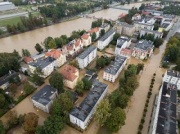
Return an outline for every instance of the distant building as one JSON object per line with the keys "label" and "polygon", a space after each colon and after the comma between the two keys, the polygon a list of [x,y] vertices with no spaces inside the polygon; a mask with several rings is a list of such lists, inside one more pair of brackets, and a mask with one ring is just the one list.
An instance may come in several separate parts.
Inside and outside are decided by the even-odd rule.
{"label": "distant building", "polygon": [[178,115],[177,110],[178,112],[177,106],[178,108],[177,94],[177,90],[179,85],[179,81],[178,83],[180,77],[179,72],[171,71],[166,71],[165,75],[163,79],[162,85],[159,91],[159,93],[156,97],[154,106],[151,118],[151,121],[149,130],[149,134],[178,134],[178,126],[177,118],[178,120]]}
{"label": "distant building", "polygon": [[64,80],[64,85],[69,88],[71,89],[75,89],[73,88],[75,87],[79,77],[79,70],[78,69],[74,67],[69,65],[66,65],[62,67],[60,71],[60,75],[61,73],[64,79],[63,82]]}
{"label": "distant building", "polygon": [[122,37],[118,38],[116,45],[115,51],[115,55],[120,55],[121,50],[124,48],[126,48],[130,46],[131,42],[131,41],[128,37],[120,36]]}
{"label": "distant building", "polygon": [[92,28],[92,29],[88,31],[90,33],[91,37],[94,32],[96,35],[96,39],[100,37],[100,28],[98,27],[94,27],[96,28]]}
{"label": "distant building", "polygon": [[62,50],[65,55],[66,53],[66,56],[71,57],[72,57],[79,54],[82,50],[83,48],[83,44],[81,40],[79,39],[75,40],[73,40],[67,44],[68,45],[63,46]]}
{"label": "distant building", "polygon": [[153,53],[154,46],[152,41],[142,40],[140,40],[135,46],[133,49],[132,54],[132,56],[136,58],[144,60],[142,59],[146,59],[152,55]]}
{"label": "distant building", "polygon": [[141,37],[147,34],[151,34],[154,35],[154,38],[162,38],[163,34],[162,32],[151,30],[145,29],[141,29],[140,32],[140,37]]}
{"label": "distant building", "polygon": [[103,79],[111,82],[115,82],[116,79],[122,70],[125,66],[126,64],[127,58],[123,56],[116,56],[115,59],[115,61],[111,61],[110,65],[105,69],[103,75]]}
{"label": "distant building", "polygon": [[141,15],[139,13],[135,13],[137,14],[133,15],[132,20],[134,21],[141,20]]}
{"label": "distant building", "polygon": [[92,60],[94,60],[96,58],[97,54],[97,48],[93,46],[91,46],[89,47],[76,58],[78,62],[79,66],[79,68],[83,69],[83,68],[87,67],[88,64],[92,62]]}
{"label": "distant building", "polygon": [[108,85],[105,84],[97,81],[95,81],[92,86],[92,87],[87,95],[80,105],[72,109],[69,115],[70,121],[72,124],[76,125],[82,129],[85,130],[93,117],[94,113],[95,113],[96,109],[97,106],[100,102],[105,96],[107,92],[108,88]]}
{"label": "distant building", "polygon": [[88,34],[86,33],[81,36],[83,46],[88,46],[92,43],[91,38],[92,37]]}
{"label": "distant building", "polygon": [[46,57],[48,58],[41,58],[34,61],[30,63],[29,64],[29,68],[31,73],[35,73],[33,72],[37,69],[40,69],[42,73],[41,77],[45,77],[44,78],[48,76],[53,72],[56,65],[56,59],[55,59],[51,57]]}
{"label": "distant building", "polygon": [[98,41],[98,46],[97,47],[101,50],[105,48],[107,45],[108,47],[108,45],[113,39],[113,37],[115,33],[114,29],[113,29],[109,30],[109,31],[105,33],[106,34],[102,36]]}
{"label": "distant building", "polygon": [[56,59],[55,67],[59,67],[63,65],[66,61],[66,57],[64,53],[59,49],[54,49],[50,50],[47,52],[45,54],[46,57],[50,57]]}
{"label": "distant building", "polygon": [[0,11],[3,11],[12,10],[16,8],[14,4],[11,2],[0,2]]}
{"label": "distant building", "polygon": [[137,31],[141,31],[139,30],[144,29],[153,30],[155,21],[157,20],[153,19],[155,18],[151,16],[147,16],[141,19],[142,20],[136,21],[134,22],[135,30]]}
{"label": "distant building", "polygon": [[118,33],[123,35],[132,36],[134,34],[135,30],[135,29],[134,25],[131,25],[125,22],[122,22],[118,21],[115,27],[116,27],[117,34]]}
{"label": "distant building", "polygon": [[20,74],[14,71],[9,71],[9,73],[1,77],[0,78],[0,89],[3,89],[4,90],[8,88],[10,84],[10,81],[13,80],[17,80],[17,79],[21,80],[21,78]]}
{"label": "distant building", "polygon": [[31,97],[32,101],[34,106],[38,108],[47,113],[50,113],[50,111],[52,107],[53,101],[57,98],[58,94],[58,91],[50,86],[51,85],[46,85],[42,88],[36,93]]}
{"label": "distant building", "polygon": [[100,29],[104,29],[106,33],[110,28],[110,25],[107,23],[103,23],[100,28]]}

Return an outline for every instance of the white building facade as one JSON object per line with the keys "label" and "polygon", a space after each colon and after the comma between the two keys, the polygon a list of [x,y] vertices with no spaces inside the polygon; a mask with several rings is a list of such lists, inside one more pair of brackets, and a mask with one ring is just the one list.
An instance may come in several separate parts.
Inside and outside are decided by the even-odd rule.
{"label": "white building facade", "polygon": [[83,69],[96,58],[97,54],[97,48],[93,46],[91,46],[88,48],[83,52],[76,58],[78,62],[79,66],[79,68]]}
{"label": "white building facade", "polygon": [[16,8],[14,4],[11,2],[0,2],[0,11],[3,11],[12,10]]}

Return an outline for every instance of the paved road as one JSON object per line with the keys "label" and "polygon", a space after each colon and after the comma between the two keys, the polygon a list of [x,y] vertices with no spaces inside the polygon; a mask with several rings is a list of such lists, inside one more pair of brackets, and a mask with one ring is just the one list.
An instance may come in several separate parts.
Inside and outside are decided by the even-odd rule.
{"label": "paved road", "polygon": [[[173,36],[179,29],[180,24],[180,20],[178,20],[178,22],[174,25],[172,29],[167,36],[163,44],[159,49],[159,53],[158,54],[154,54],[145,65],[145,67],[139,81],[140,83],[139,87],[135,90],[134,94],[131,99],[131,104],[129,108],[128,106],[128,111],[126,115],[127,117],[124,125],[119,132],[119,134],[137,134],[138,128],[142,115],[149,88],[150,82],[152,78],[153,73],[157,72],[155,73],[157,74],[156,78],[158,83],[157,82],[155,86],[156,87],[158,87],[158,84],[162,79],[162,75],[164,72],[159,66],[164,52],[166,47],[167,42],[171,36]],[[146,128],[146,132],[143,134],[146,134],[147,130]],[[151,110],[147,111],[150,112],[151,112]],[[153,104],[152,102],[151,105]]]}

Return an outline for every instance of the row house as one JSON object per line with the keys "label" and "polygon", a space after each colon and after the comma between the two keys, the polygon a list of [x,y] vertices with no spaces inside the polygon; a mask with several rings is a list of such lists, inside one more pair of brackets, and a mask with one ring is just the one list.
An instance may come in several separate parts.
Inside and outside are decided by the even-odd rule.
{"label": "row house", "polygon": [[124,67],[125,67],[127,60],[127,58],[123,56],[116,56],[114,61],[111,61],[110,65],[106,68],[105,69],[103,75],[103,79],[111,82],[115,82],[115,81]]}
{"label": "row house", "polygon": [[69,114],[70,123],[74,124],[75,125],[83,130],[85,130],[92,119],[97,107],[97,106],[106,95],[107,94],[108,86],[107,84],[102,83],[98,81],[95,81],[92,86],[92,87],[87,95],[84,99],[79,106],[74,107]]}
{"label": "row house", "polygon": [[140,60],[146,59],[152,55],[153,53],[154,46],[152,41],[142,40],[141,40],[137,43],[136,44],[132,51],[132,56],[138,59],[142,59]]}
{"label": "row house", "polygon": [[150,34],[154,35],[154,38],[162,38],[163,34],[162,32],[151,30],[145,29],[141,29],[140,32],[140,37],[145,35],[146,34]]}
{"label": "row house", "polygon": [[88,65],[96,58],[97,54],[97,48],[93,46],[91,46],[89,47],[76,58],[78,62],[79,66],[79,68],[84,69],[86,66],[87,68],[87,64]]}
{"label": "row house", "polygon": [[50,111],[52,107],[54,101],[57,97],[58,96],[58,92],[57,89],[54,88],[49,85],[46,85],[42,87],[39,91],[34,94],[31,98],[32,101],[34,106],[43,111],[47,113],[50,113]]}
{"label": "row house", "polygon": [[102,36],[98,41],[98,46],[97,47],[101,50],[105,48],[107,45],[108,47],[108,45],[113,39],[114,33],[115,35],[115,31],[116,30],[113,29],[109,30],[109,31],[105,33],[106,34]]}
{"label": "row house", "polygon": [[79,70],[76,68],[72,66],[66,64],[66,65],[61,68],[60,73],[63,77],[64,78],[63,81],[65,86],[71,89],[74,89],[78,80],[79,76]]}

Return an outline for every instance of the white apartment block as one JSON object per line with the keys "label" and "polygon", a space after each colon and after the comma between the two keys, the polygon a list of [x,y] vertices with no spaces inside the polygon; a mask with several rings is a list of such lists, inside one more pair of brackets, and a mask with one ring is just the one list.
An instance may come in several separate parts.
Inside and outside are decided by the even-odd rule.
{"label": "white apartment block", "polygon": [[85,98],[80,105],[72,109],[72,110],[69,115],[70,121],[73,124],[77,126],[83,130],[85,130],[92,119],[94,114],[96,110],[96,108],[100,101],[104,98],[106,94],[108,89],[108,85],[105,84],[97,81],[95,81],[92,86],[88,94]]}
{"label": "white apartment block", "polygon": [[127,61],[127,57],[121,56],[116,56],[115,59],[115,61],[111,61],[111,63],[104,71],[103,75],[103,79],[111,82],[115,82],[115,81],[124,67],[125,67]]}
{"label": "white apartment block", "polygon": [[53,88],[49,85],[45,85],[45,86],[32,96],[31,98],[34,106],[43,111],[47,113],[50,113],[50,111],[52,107],[53,101],[57,98],[58,94],[57,90]]}
{"label": "white apartment block", "polygon": [[0,2],[0,11],[12,10],[16,8],[14,4],[11,2]]}
{"label": "white apartment block", "polygon": [[79,68],[83,69],[96,58],[97,54],[97,48],[93,46],[91,46],[89,47],[76,58],[78,62],[79,66]]}
{"label": "white apartment block", "polygon": [[115,33],[114,29],[109,30],[104,36],[102,36],[98,41],[98,48],[101,50],[105,48],[107,45],[108,47],[108,45],[113,39],[113,37]]}

